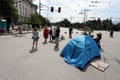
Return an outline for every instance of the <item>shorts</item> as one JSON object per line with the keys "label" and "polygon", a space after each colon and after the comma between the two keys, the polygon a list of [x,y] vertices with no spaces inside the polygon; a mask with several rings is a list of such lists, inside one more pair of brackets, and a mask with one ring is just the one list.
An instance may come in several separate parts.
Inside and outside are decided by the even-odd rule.
{"label": "shorts", "polygon": [[33,41],[38,41],[39,37],[36,38],[32,37]]}

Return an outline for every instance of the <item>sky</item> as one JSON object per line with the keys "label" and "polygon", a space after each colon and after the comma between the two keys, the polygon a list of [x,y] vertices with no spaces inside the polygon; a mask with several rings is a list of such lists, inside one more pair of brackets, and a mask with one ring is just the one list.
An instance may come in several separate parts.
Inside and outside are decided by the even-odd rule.
{"label": "sky", "polygon": [[[112,19],[112,21],[120,20],[120,0],[35,0],[32,2],[38,6],[38,13],[39,11],[39,1],[40,1],[42,5],[41,8],[41,15],[45,17],[49,20],[51,21],[49,22],[58,22],[65,19],[66,17],[70,22],[74,23],[76,22],[80,22],[80,23],[84,22],[84,14],[86,11],[86,16],[85,21],[90,20],[101,18],[99,19],[103,20],[108,19]],[[61,7],[61,11],[59,14],[58,11],[58,7]],[[54,12],[51,12],[51,7],[54,7]]]}

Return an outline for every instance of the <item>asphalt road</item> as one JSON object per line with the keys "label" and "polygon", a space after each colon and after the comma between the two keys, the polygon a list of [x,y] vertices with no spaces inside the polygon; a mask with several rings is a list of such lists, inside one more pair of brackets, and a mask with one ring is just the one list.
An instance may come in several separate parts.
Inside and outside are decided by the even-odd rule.
{"label": "asphalt road", "polygon": [[[62,34],[65,38],[65,40],[61,40],[60,43],[59,49],[55,49],[54,46],[55,46],[54,43],[50,43],[44,44],[44,41],[42,33],[44,32],[40,31],[39,34],[40,37],[38,45],[38,50],[34,51],[30,51],[32,50],[32,41],[31,37],[32,35],[31,33],[24,35],[20,37],[16,37],[12,35],[6,35],[0,36],[0,80],[120,80],[120,41],[120,32],[114,32],[114,37],[112,38],[109,37],[109,32],[107,31],[95,31],[92,33],[96,36],[97,33],[101,32],[103,37],[102,36],[101,44],[103,51],[101,51],[101,57],[100,61],[104,61],[106,63],[110,65],[104,72],[101,71],[88,64],[84,70],[80,70],[72,66],[67,64],[61,56],[60,58],[60,53],[63,48],[70,39],[68,37],[68,29],[66,28],[61,28],[61,36]],[[73,32],[73,37],[78,36],[82,34],[82,31],[79,31],[74,29]],[[66,34],[64,33],[67,32]]]}

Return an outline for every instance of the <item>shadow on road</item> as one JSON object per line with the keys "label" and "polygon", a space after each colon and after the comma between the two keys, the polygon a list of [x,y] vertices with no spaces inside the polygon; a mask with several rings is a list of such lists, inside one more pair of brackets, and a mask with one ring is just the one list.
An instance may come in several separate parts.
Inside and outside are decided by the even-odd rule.
{"label": "shadow on road", "polygon": [[104,49],[101,48],[101,52],[105,52]]}
{"label": "shadow on road", "polygon": [[114,57],[117,63],[120,65],[120,60],[118,58]]}
{"label": "shadow on road", "polygon": [[86,72],[89,66],[91,66],[90,63],[91,61],[96,60],[101,60],[101,57],[98,57],[94,58],[87,63],[83,69],[77,67],[77,69],[78,69],[82,72]]}
{"label": "shadow on road", "polygon": [[54,48],[54,51],[59,51],[59,48]]}
{"label": "shadow on road", "polygon": [[85,68],[81,69],[82,68],[76,68],[78,69],[82,72],[86,72],[89,66],[90,66],[89,62],[88,64],[86,64]]}
{"label": "shadow on road", "polygon": [[36,52],[38,50],[36,49],[32,49],[28,52],[30,53],[31,53],[31,54]]}
{"label": "shadow on road", "polygon": [[47,43],[48,42],[43,42],[43,45],[46,45]]}

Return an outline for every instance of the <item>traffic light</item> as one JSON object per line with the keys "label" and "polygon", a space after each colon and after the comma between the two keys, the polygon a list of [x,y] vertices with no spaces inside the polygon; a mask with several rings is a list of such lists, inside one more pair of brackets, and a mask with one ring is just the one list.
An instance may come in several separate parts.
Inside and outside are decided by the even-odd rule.
{"label": "traffic light", "polygon": [[54,7],[51,7],[51,12],[54,12]]}
{"label": "traffic light", "polygon": [[58,7],[58,13],[62,12],[61,11],[61,7]]}

